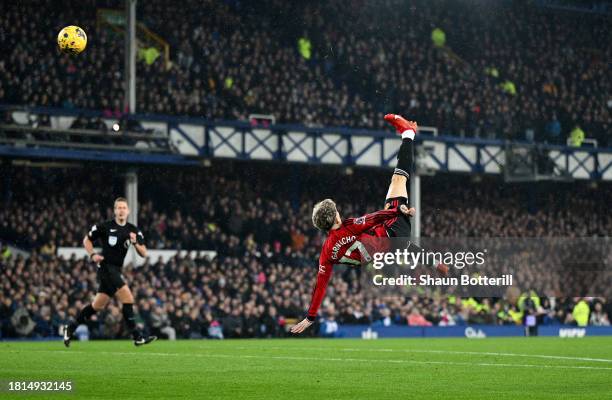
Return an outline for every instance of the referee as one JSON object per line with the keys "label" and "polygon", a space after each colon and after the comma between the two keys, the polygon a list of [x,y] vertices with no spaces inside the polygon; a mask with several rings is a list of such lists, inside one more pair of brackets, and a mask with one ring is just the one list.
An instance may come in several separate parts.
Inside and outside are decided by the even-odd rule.
{"label": "referee", "polygon": [[[64,343],[67,348],[78,325],[83,324],[97,312],[105,308],[115,294],[122,305],[123,316],[127,326],[131,331],[135,346],[147,344],[157,339],[156,336],[144,336],[136,326],[133,308],[134,298],[121,272],[125,257],[130,246],[134,245],[137,252],[141,257],[146,257],[147,252],[142,232],[134,225],[127,222],[127,218],[130,212],[127,199],[120,197],[114,201],[114,220],[107,221],[100,224],[93,225],[83,240],[83,245],[92,261],[97,264],[97,278],[99,287],[93,302],[85,307],[79,312],[75,321],[64,327]],[[100,240],[102,244],[102,254],[95,253],[93,244],[96,240]]]}

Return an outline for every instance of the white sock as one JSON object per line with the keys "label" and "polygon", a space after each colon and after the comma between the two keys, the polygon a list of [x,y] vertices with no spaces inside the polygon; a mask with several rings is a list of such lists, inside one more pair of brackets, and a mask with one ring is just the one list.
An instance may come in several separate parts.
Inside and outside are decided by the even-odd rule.
{"label": "white sock", "polygon": [[415,135],[415,131],[411,129],[408,129],[401,134],[402,139],[407,139],[414,140]]}

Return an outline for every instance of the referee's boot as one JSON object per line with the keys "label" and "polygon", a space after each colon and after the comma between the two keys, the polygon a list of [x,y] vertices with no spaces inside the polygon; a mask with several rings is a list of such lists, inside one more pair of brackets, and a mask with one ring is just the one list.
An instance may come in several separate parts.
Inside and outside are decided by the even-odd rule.
{"label": "referee's boot", "polygon": [[134,338],[134,345],[138,347],[139,346],[145,345],[157,340],[157,336],[145,336],[139,335],[135,337]]}
{"label": "referee's boot", "polygon": [[64,326],[64,330],[63,341],[66,348],[70,347],[70,343],[73,336],[74,332],[75,329],[71,327],[71,324],[65,324]]}

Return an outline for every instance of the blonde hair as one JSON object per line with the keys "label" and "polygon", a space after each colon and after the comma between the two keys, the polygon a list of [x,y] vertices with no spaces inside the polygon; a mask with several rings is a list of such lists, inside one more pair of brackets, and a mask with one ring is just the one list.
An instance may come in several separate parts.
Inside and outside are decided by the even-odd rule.
{"label": "blonde hair", "polygon": [[316,228],[322,231],[329,231],[332,227],[334,225],[337,211],[336,205],[332,199],[326,199],[314,205],[312,216],[312,222]]}
{"label": "blonde hair", "polygon": [[114,203],[114,207],[116,207],[117,203],[120,202],[124,202],[129,206],[128,200],[124,197],[119,197],[115,199]]}

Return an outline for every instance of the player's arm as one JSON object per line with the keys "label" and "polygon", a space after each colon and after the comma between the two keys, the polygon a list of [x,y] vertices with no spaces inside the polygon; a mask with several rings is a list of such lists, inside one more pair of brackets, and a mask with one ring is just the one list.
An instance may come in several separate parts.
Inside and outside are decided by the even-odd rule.
{"label": "player's arm", "polygon": [[321,304],[325,296],[326,289],[332,274],[333,266],[331,263],[325,262],[327,263],[320,263],[315,286],[313,290],[310,306],[306,318],[291,328],[291,332],[295,334],[303,332],[306,329],[313,324]]}
{"label": "player's arm", "polygon": [[93,242],[99,238],[101,234],[101,230],[103,229],[103,225],[96,225],[98,224],[92,226],[83,240],[83,246],[91,260],[96,263],[100,262],[105,258],[101,255],[96,253],[94,249],[94,245]]}
{"label": "player's arm", "polygon": [[130,232],[130,240],[139,255],[144,258],[147,256],[147,249],[144,243],[144,237],[141,231],[136,232],[138,233],[132,232]]}
{"label": "player's arm", "polygon": [[395,208],[377,211],[358,218],[351,218],[346,221],[346,223],[351,231],[356,234],[360,234],[385,221],[396,217],[401,214],[412,217],[414,215],[416,210],[403,204]]}

